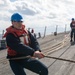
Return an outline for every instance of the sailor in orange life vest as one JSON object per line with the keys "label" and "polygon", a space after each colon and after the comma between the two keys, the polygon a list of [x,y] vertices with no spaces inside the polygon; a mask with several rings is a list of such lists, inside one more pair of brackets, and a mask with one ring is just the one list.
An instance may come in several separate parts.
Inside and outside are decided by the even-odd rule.
{"label": "sailor in orange life vest", "polygon": [[[11,21],[12,25],[6,29],[6,32],[3,37],[6,37],[7,49],[8,49],[7,52],[7,58],[9,59],[9,63],[12,70],[15,75],[26,75],[24,68],[28,69],[40,75],[48,75],[48,70],[46,66],[41,62],[38,60],[34,58],[42,58],[44,57],[44,56],[40,49],[39,44],[34,36],[28,31],[26,29],[25,25],[23,25],[23,21],[22,19],[23,19],[21,15],[18,13],[14,13],[11,17]],[[22,59],[15,59],[18,58],[22,57],[25,56],[27,57],[28,58]],[[32,56],[30,57],[28,57],[26,56]],[[31,58],[31,57],[35,57],[33,58]]]}
{"label": "sailor in orange life vest", "polygon": [[72,42],[73,41],[73,37],[74,35],[74,43],[75,41],[75,22],[74,18],[72,18],[72,22],[70,23],[71,31],[71,36],[70,34],[71,39],[70,42]]}
{"label": "sailor in orange life vest", "polygon": [[32,28],[31,33],[36,39],[36,34],[34,33],[34,29],[33,30]]}

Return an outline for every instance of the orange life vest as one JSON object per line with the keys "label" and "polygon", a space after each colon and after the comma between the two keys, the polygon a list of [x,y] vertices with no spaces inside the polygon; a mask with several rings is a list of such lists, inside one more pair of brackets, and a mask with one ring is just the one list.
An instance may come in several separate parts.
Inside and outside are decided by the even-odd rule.
{"label": "orange life vest", "polygon": [[[23,36],[19,38],[21,41],[22,42],[26,45],[29,45],[30,41],[28,40],[30,40],[29,35],[27,30],[26,30],[24,25],[22,25],[22,29],[16,29],[12,26],[10,26],[10,27],[6,29],[6,32],[3,37],[6,37],[8,33],[12,33],[12,34],[16,36],[14,37],[18,37],[22,35]],[[9,46],[7,46],[8,52],[7,50],[8,55],[13,56],[17,55],[17,53],[14,49],[13,51]]]}

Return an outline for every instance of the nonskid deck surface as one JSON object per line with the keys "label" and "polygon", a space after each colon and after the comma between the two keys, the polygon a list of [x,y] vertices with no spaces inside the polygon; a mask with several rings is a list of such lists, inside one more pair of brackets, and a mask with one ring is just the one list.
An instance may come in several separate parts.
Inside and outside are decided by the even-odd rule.
{"label": "nonskid deck surface", "polygon": [[[50,57],[45,57],[41,59],[37,59],[46,65],[48,67],[49,75],[75,75],[75,71],[74,73],[75,69],[75,63],[73,62],[68,61],[64,61],[67,60],[71,60],[75,61],[75,45],[71,45],[69,39],[70,41],[69,34],[60,34],[56,36],[52,35],[49,35],[44,38],[42,38],[38,39],[38,41],[40,44],[41,49],[43,53],[47,56],[48,56]],[[0,75],[14,75],[10,68],[8,60],[6,58],[6,50],[1,50],[0,53]],[[25,69],[25,70],[27,74],[28,75],[39,75],[37,74]],[[54,59],[52,58],[48,58],[51,57],[56,57]],[[60,58],[66,60],[59,60]]]}

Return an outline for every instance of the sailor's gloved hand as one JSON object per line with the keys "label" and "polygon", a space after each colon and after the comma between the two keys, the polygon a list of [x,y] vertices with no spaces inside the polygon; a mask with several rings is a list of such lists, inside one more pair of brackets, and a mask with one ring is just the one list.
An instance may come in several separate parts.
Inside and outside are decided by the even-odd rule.
{"label": "sailor's gloved hand", "polygon": [[35,51],[33,55],[33,57],[38,58],[39,58],[39,59],[44,57],[44,54],[43,53],[39,51]]}

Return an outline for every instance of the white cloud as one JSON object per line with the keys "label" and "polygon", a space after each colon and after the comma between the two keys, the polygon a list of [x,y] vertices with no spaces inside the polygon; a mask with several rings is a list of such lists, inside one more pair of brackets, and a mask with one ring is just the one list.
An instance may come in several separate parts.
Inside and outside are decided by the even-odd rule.
{"label": "white cloud", "polygon": [[1,30],[8,26],[9,26],[10,22],[10,18],[11,16],[14,12],[18,12],[21,13],[24,18],[25,23],[24,21],[24,23],[28,26],[26,27],[30,27],[34,26],[34,28],[38,26],[37,25],[40,27],[41,25],[41,27],[46,26],[53,26],[58,25],[62,27],[64,27],[65,23],[66,24],[68,25],[68,29],[69,27],[68,23],[69,24],[71,20],[71,18],[75,16],[75,9],[74,11],[75,7],[75,0],[0,0],[0,23],[2,23]]}

